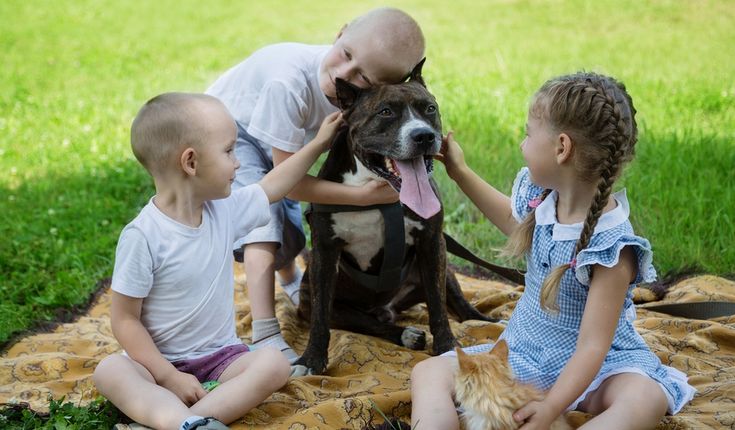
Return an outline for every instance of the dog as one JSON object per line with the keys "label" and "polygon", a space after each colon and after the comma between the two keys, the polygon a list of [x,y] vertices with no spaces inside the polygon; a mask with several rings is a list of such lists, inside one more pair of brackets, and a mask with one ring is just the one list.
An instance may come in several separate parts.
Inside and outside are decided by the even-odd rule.
{"label": "dog", "polygon": [[[318,174],[322,179],[358,186],[374,179],[388,181],[400,194],[400,203],[371,208],[316,205],[307,217],[311,228],[312,248],[300,290],[299,315],[311,322],[309,341],[303,354],[294,364],[296,374],[322,374],[326,369],[330,327],[380,337],[413,350],[426,349],[426,334],[417,328],[396,326],[395,319],[400,312],[420,302],[427,302],[434,355],[453,349],[457,343],[448,323],[448,309],[460,320],[474,319],[492,321],[467,302],[452,271],[447,269],[446,246],[442,231],[443,213],[436,186],[430,176],[433,165],[433,156],[439,152],[442,143],[441,120],[436,100],[426,87],[421,74],[423,60],[412,72],[407,82],[362,90],[340,80],[336,81],[337,95],[346,125],[336,136],[331,149]],[[365,276],[376,285],[366,287]]]}

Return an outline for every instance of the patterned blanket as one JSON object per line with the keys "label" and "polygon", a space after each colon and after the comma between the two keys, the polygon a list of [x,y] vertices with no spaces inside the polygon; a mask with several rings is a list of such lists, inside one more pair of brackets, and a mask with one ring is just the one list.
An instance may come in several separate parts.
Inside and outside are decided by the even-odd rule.
{"label": "patterned blanket", "polygon": [[[410,421],[409,377],[412,366],[429,356],[425,353],[407,350],[379,339],[333,329],[329,351],[329,366],[326,375],[294,378],[282,389],[230,427],[234,429],[358,429],[383,422],[382,414]],[[51,332],[32,335],[18,341],[0,356],[0,402],[27,402],[35,410],[48,411],[48,395],[84,405],[97,396],[91,377],[94,368],[101,358],[120,349],[111,332],[109,318],[110,291],[100,296],[87,314],[73,323],[61,325]],[[640,308],[636,327],[662,361],[685,372],[698,392],[693,401],[676,416],[663,418],[658,429],[710,429],[735,428],[735,316],[703,320],[676,318]],[[465,295],[479,310],[497,318],[508,319],[522,291],[522,287],[458,276]],[[683,280],[671,286],[661,302],[735,301],[735,282],[712,276],[701,276]],[[278,289],[277,312],[285,337],[298,352],[304,350],[308,336],[308,324],[299,318],[283,293]],[[452,328],[463,346],[495,340],[503,328],[503,324],[472,321],[461,323],[451,321]],[[244,291],[244,273],[236,274],[237,325],[241,336],[249,341],[251,320],[249,304]],[[420,327],[428,332],[428,316],[424,305],[418,305],[402,314],[399,324]],[[653,302],[658,298],[652,290],[638,287],[635,292],[637,303]],[[588,419],[584,413],[572,412],[568,417],[576,427]]]}

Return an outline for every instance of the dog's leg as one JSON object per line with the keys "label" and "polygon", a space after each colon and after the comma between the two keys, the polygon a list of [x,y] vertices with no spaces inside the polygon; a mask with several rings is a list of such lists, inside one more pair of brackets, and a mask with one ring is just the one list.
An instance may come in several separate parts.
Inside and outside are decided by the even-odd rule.
{"label": "dog's leg", "polygon": [[[433,354],[437,355],[452,349],[458,344],[449,325],[446,306],[446,247],[442,234],[432,234],[430,228],[417,238],[417,261],[422,284],[425,290],[427,307],[429,314],[429,320],[430,330],[433,336]],[[441,227],[441,219],[437,227]]]}
{"label": "dog's leg", "polygon": [[[310,329],[309,340],[302,356],[293,365],[306,367],[297,373],[310,374],[321,374],[325,372],[327,365],[327,358],[330,335],[330,325],[332,306],[337,275],[337,267],[341,246],[337,246],[332,240],[325,241],[319,236],[318,229],[312,223],[312,240],[313,244],[312,257],[308,269],[310,300]],[[327,232],[331,230],[322,225],[320,231]],[[319,222],[314,215],[312,222]]]}
{"label": "dog's leg", "polygon": [[462,292],[459,283],[451,270],[446,270],[446,278],[447,304],[451,312],[457,317],[459,321],[463,321],[471,319],[493,322],[497,322],[499,320],[487,316],[483,314],[467,301]]}
{"label": "dog's leg", "polygon": [[382,338],[397,344],[413,350],[423,350],[426,346],[426,334],[420,329],[413,327],[402,327],[390,322],[382,322],[373,315],[361,310],[343,303],[337,302],[334,307],[332,323],[332,327],[335,328]]}

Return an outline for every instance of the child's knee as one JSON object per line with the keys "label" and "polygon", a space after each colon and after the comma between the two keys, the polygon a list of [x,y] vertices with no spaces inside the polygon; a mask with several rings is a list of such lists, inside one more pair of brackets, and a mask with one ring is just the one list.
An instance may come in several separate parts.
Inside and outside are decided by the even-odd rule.
{"label": "child's knee", "polygon": [[282,352],[274,348],[266,347],[257,351],[260,355],[258,359],[259,366],[262,370],[263,374],[268,375],[268,379],[272,381],[276,389],[284,385],[287,381],[290,375],[290,363]]}
{"label": "child's knee", "polygon": [[668,399],[663,389],[655,380],[648,378],[641,378],[631,390],[631,394],[629,400],[632,405],[641,406],[648,412],[656,416],[664,416],[668,409]]}
{"label": "child's knee", "polygon": [[125,358],[118,354],[105,357],[101,360],[95,368],[93,375],[93,381],[99,390],[101,386],[104,387],[112,379],[119,374],[121,364],[120,360]]}
{"label": "child's knee", "polygon": [[411,385],[414,386],[420,384],[441,384],[446,385],[452,383],[454,373],[446,357],[432,357],[417,363],[412,370],[411,375]]}

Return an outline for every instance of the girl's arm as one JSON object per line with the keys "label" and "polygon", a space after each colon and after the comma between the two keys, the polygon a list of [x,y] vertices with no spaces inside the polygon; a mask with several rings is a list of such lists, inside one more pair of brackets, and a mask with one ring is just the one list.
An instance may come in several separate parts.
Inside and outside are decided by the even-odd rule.
{"label": "girl's arm", "polygon": [[552,421],[566,410],[584,391],[590,384],[599,371],[611,345],[629,285],[635,277],[637,272],[636,260],[633,250],[627,247],[622,250],[618,264],[610,268],[599,265],[593,267],[594,275],[591,282],[575,351],[546,397],[542,402],[532,402],[517,411],[513,417],[518,421],[529,420],[521,429],[526,430],[541,428],[548,428]]}
{"label": "girl's arm", "polygon": [[193,375],[180,372],[167,360],[162,356],[148,332],[140,321],[143,299],[127,296],[113,291],[111,307],[111,323],[113,334],[130,358],[142,365],[151,373],[157,383],[175,394],[189,407],[207,394]]}
{"label": "girl's arm", "polygon": [[490,221],[498,227],[505,235],[509,235],[518,224],[512,215],[510,198],[486,182],[466,164],[462,149],[453,137],[453,132],[448,132],[440,155],[435,157],[444,163],[449,177],[455,181],[460,188]]}

